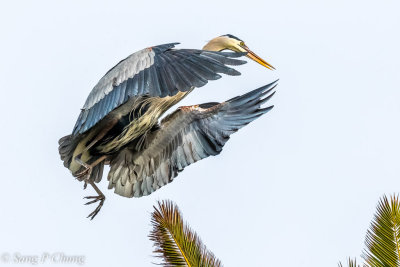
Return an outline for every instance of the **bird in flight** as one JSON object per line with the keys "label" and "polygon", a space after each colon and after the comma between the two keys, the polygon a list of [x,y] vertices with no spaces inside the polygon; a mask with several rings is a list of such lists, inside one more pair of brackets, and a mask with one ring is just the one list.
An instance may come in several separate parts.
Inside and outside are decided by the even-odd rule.
{"label": "bird in flight", "polygon": [[71,134],[59,139],[59,153],[64,164],[78,180],[84,182],[84,190],[89,183],[96,192],[97,196],[88,196],[89,204],[98,203],[96,209],[87,216],[92,219],[97,215],[104,203],[105,197],[96,185],[102,179],[104,165],[111,165],[108,175],[109,189],[114,189],[115,193],[125,197],[139,197],[148,195],[170,182],[188,165],[211,155],[219,154],[232,133],[269,111],[272,107],[261,107],[274,93],[275,82],[221,103],[208,103],[190,106],[182,106],[159,122],[159,118],[172,106],[179,102],[195,88],[204,86],[208,81],[221,78],[220,73],[231,75],[241,75],[238,71],[230,67],[247,63],[237,58],[245,56],[271,70],[275,68],[262,59],[249,49],[242,40],[232,35],[228,34],[214,38],[205,45],[202,50],[190,49],[173,49],[178,43],[165,44],[146,48],[130,55],[107,72],[94,87],[87,98]]}

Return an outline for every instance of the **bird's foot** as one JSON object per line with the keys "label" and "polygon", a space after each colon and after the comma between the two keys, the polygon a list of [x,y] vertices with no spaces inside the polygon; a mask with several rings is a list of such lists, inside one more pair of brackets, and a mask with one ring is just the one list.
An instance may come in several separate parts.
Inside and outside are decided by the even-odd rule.
{"label": "bird's foot", "polygon": [[102,194],[97,195],[99,196],[88,196],[83,198],[86,199],[94,199],[84,204],[87,205],[89,205],[95,203],[99,201],[99,203],[95,210],[88,215],[87,218],[91,217],[90,218],[92,221],[95,216],[96,216],[101,209],[103,205],[105,200],[105,196]]}

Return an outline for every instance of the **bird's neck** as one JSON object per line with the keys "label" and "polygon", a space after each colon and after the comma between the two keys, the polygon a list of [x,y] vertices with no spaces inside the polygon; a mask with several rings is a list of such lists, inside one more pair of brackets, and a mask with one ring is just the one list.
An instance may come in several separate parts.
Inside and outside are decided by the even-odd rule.
{"label": "bird's neck", "polygon": [[206,44],[202,49],[204,50],[211,51],[222,51],[224,48],[225,50],[225,48],[219,45],[213,44],[208,44],[210,43]]}
{"label": "bird's neck", "polygon": [[202,49],[204,50],[211,51],[221,51],[227,48],[226,44],[225,39],[221,37],[217,37],[208,42]]}

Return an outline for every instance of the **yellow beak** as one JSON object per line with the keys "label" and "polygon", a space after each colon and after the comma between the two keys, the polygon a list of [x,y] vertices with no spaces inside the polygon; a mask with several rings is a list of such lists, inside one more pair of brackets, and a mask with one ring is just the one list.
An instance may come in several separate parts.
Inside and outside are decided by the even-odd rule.
{"label": "yellow beak", "polygon": [[251,59],[263,66],[271,70],[275,70],[275,68],[270,64],[261,58],[253,52],[245,45],[241,45],[241,49],[242,47],[247,53],[247,55],[246,56]]}

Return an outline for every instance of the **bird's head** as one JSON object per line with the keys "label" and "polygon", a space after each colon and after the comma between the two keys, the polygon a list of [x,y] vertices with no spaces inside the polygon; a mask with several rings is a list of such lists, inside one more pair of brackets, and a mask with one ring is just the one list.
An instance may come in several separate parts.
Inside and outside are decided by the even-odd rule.
{"label": "bird's head", "polygon": [[275,70],[275,68],[264,60],[258,56],[247,47],[243,40],[240,39],[230,34],[226,34],[215,38],[208,42],[203,48],[203,50],[215,51],[230,50],[236,52],[243,52],[247,53],[246,56],[251,59],[265,67],[272,70]]}

